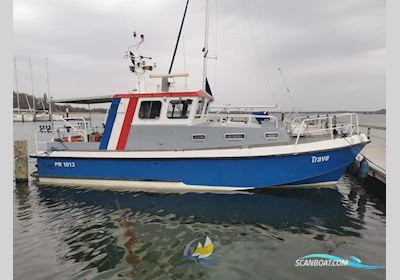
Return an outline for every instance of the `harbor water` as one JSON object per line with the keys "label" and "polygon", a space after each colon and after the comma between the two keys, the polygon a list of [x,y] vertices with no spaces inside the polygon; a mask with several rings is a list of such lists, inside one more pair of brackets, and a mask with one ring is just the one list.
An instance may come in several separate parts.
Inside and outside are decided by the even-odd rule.
{"label": "harbor water", "polygon": [[[334,188],[267,190],[254,194],[162,193],[105,191],[64,186],[40,186],[33,180],[25,184],[14,184],[14,279],[249,279],[385,279],[385,269],[367,270],[350,267],[296,267],[296,260],[308,254],[329,254],[348,259],[353,255],[361,260],[363,264],[385,266],[386,226],[386,209],[384,185],[363,183],[359,178],[346,174]],[[188,243],[195,239],[203,243],[207,236],[213,241],[215,262],[211,265],[189,265],[182,256]],[[14,123],[14,140],[28,140],[30,152],[34,152],[34,129],[39,123]],[[360,123],[385,126],[385,115],[360,115]],[[372,137],[372,141],[384,146],[385,140],[383,131],[376,138]],[[34,160],[30,158],[29,165],[32,172],[35,168]],[[102,115],[92,120],[101,124]]]}

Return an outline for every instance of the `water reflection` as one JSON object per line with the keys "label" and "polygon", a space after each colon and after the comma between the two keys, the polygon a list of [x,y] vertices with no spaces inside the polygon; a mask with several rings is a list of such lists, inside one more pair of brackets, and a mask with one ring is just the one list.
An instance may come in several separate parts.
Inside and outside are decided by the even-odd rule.
{"label": "water reflection", "polygon": [[[287,190],[270,190],[250,195],[246,194],[229,195],[225,194],[197,194],[193,193],[179,194],[165,194],[101,191],[87,190],[59,187],[40,187],[39,195],[48,205],[62,201],[70,206],[83,207],[91,206],[111,211],[122,209],[131,209],[132,213],[145,213],[149,215],[165,216],[170,214],[174,216],[172,220],[189,223],[194,222],[219,224],[223,223],[236,224],[255,224],[266,225],[276,229],[307,233],[310,227],[328,228],[331,233],[343,235],[358,235],[358,233],[345,229],[354,225],[354,218],[348,214],[348,209],[343,206],[341,193],[336,188]],[[359,203],[366,203],[360,199]]]}
{"label": "water reflection", "polygon": [[136,254],[134,250],[134,246],[138,238],[134,230],[134,221],[132,217],[132,213],[129,209],[125,209],[119,213],[117,212],[112,216],[114,216],[118,213],[118,214],[115,218],[115,223],[118,229],[112,234],[116,239],[116,245],[124,250],[124,254],[122,258],[125,262],[125,263],[131,267],[131,271],[124,273],[124,276],[135,276],[136,274],[133,268],[140,262],[140,258]]}
{"label": "water reflection", "polygon": [[[211,270],[185,269],[182,265],[182,251],[185,244],[196,237],[212,236],[219,253],[224,255],[226,259],[236,251],[248,254],[255,250],[261,255],[265,252],[274,252],[295,236],[310,236],[310,240],[330,242],[338,237],[362,238],[369,206],[373,206],[376,212],[384,218],[384,203],[373,202],[369,194],[361,189],[344,186],[337,188],[274,190],[268,190],[252,194],[165,194],[138,192],[121,192],[92,190],[55,186],[39,186],[17,185],[15,190],[16,208],[16,220],[21,221],[32,216],[34,211],[39,213],[40,222],[53,227],[53,238],[58,240],[58,251],[62,252],[61,256],[63,265],[68,266],[68,272],[74,279],[90,279],[95,278],[106,279],[115,277],[123,279],[148,279],[161,277],[181,279],[209,279]],[[254,245],[257,249],[244,249],[240,247],[249,242]],[[67,263],[80,264],[72,269]],[[243,277],[250,271],[240,272]],[[296,256],[291,256],[287,259],[292,260]],[[336,244],[343,244],[342,240]]]}
{"label": "water reflection", "polygon": [[17,184],[15,188],[15,195],[18,202],[17,215],[18,219],[21,220],[29,220],[31,216],[32,212],[31,209],[30,192],[28,183],[20,183],[22,184]]}

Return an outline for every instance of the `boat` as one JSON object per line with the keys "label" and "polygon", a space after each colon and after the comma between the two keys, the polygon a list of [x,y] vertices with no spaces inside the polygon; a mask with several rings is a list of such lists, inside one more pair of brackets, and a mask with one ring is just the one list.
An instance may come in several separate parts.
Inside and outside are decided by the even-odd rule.
{"label": "boat", "polygon": [[29,108],[29,112],[23,111],[22,110],[20,104],[20,94],[18,86],[18,82],[17,69],[16,59],[14,59],[14,71],[16,88],[17,104],[17,108],[13,108],[13,122],[32,122],[34,118],[32,112],[31,114],[31,109],[29,101],[27,96],[25,93],[24,95]]}
{"label": "boat", "polygon": [[[203,86],[202,90],[182,91],[170,91],[171,79],[188,76],[188,73],[147,74],[155,68],[147,63],[148,58],[140,54],[139,49],[145,37],[133,35],[137,42],[129,51],[127,56],[133,62],[129,69],[136,75],[137,87],[136,92],[120,93],[112,96],[104,125],[104,131],[93,137],[88,132],[88,125],[84,119],[63,119],[62,123],[52,127],[42,126],[36,133],[51,135],[51,141],[45,143],[44,149],[38,149],[38,144],[44,141],[36,141],[37,152],[31,156],[37,159],[37,177],[40,184],[92,186],[109,189],[129,188],[136,189],[207,191],[234,191],[292,187],[334,186],[360,151],[370,142],[367,136],[359,131],[358,116],[354,113],[330,114],[323,116],[294,117],[289,123],[280,121],[274,116],[267,113],[260,113],[260,107],[253,110],[211,110],[214,99],[207,80],[206,71],[208,46],[206,30],[203,64]],[[161,90],[157,92],[146,91],[146,78],[161,78]]]}
{"label": "boat", "polygon": [[18,113],[13,113],[13,122],[22,122],[23,120],[22,114]]}
{"label": "boat", "polygon": [[47,57],[46,60],[46,66],[47,88],[47,92],[49,100],[48,105],[49,109],[46,110],[43,98],[39,98],[42,106],[42,111],[38,112],[35,107],[35,98],[33,92],[34,87],[33,78],[33,73],[31,60],[29,58],[30,73],[31,81],[32,103],[32,108],[28,98],[26,94],[22,94],[24,95],[29,109],[23,111],[20,106],[20,94],[18,88],[17,66],[15,58],[14,61],[15,78],[17,101],[17,108],[14,108],[13,115],[13,122],[47,122],[52,120],[55,121],[62,121],[62,116],[58,114],[51,113],[50,103],[51,97],[49,93],[50,89],[49,88],[49,81],[48,72]]}
{"label": "boat", "polygon": [[33,122],[34,120],[33,114],[29,113],[14,113],[13,116],[13,121],[16,122]]}
{"label": "boat", "polygon": [[36,122],[50,121],[49,120],[49,114],[47,113],[37,113],[36,116]]}

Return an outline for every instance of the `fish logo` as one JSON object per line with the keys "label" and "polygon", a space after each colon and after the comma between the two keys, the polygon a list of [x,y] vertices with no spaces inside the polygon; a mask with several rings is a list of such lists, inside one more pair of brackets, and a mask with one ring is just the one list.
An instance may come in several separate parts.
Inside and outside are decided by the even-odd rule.
{"label": "fish logo", "polygon": [[[207,235],[204,242],[204,246],[199,240],[200,238],[193,239],[185,246],[183,254],[183,259],[186,261],[185,264],[194,265],[215,265],[217,258],[212,255],[214,251],[214,245],[211,239]],[[197,246],[193,249],[194,246],[191,246],[198,240]]]}

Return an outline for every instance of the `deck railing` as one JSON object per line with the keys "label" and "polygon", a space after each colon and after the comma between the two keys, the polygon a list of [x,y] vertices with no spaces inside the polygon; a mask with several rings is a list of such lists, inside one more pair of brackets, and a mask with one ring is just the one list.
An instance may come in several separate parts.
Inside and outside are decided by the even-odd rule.
{"label": "deck railing", "polygon": [[39,150],[39,145],[46,145],[50,141],[39,141],[38,134],[51,135],[51,142],[55,142],[55,139],[60,139],[60,141],[64,141],[64,139],[71,143],[72,137],[78,137],[84,142],[88,142],[88,136],[87,131],[88,129],[87,122],[84,118],[80,117],[73,117],[69,118],[62,118],[58,121],[62,122],[55,122],[53,128],[49,125],[39,125],[39,128],[35,132],[35,142],[36,154]]}
{"label": "deck railing", "polygon": [[354,133],[359,134],[359,128],[358,115],[355,113],[343,113],[341,114],[329,114],[325,116],[314,116],[296,117],[291,121],[286,123],[288,131],[296,138],[295,145],[298,145],[299,141],[302,136],[323,135],[329,135],[332,140],[337,135],[350,136],[354,134]]}
{"label": "deck railing", "polygon": [[222,123],[220,124],[229,123],[260,124],[265,121],[271,122],[276,126],[274,127],[278,127],[278,121],[277,117],[269,115],[259,115],[251,113],[233,113],[221,112],[217,112],[215,113],[207,113],[205,116],[206,121],[211,122]]}

